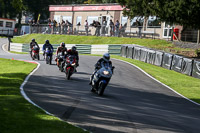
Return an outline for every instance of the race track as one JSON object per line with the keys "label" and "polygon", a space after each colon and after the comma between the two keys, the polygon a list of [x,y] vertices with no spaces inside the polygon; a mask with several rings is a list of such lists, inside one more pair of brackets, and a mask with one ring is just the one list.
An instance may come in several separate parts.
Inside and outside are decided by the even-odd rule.
{"label": "race track", "polygon": [[[65,74],[60,72],[55,64],[51,65],[47,65],[44,61],[38,61],[41,65],[39,69],[31,76],[28,82],[24,87],[25,92],[30,99],[35,103],[50,113],[68,122],[95,133],[175,133],[200,133],[200,107],[181,97],[166,87],[155,81],[136,68],[126,63],[115,60],[112,60],[115,70],[114,74],[102,97],[90,92],[89,78],[94,69],[94,65],[100,57],[86,56],[80,55],[80,65],[77,70],[78,72],[73,75],[69,81],[65,79]],[[2,50],[2,46],[6,41],[6,39],[0,39],[0,58],[9,58],[31,60],[30,55],[22,55],[10,54]]]}

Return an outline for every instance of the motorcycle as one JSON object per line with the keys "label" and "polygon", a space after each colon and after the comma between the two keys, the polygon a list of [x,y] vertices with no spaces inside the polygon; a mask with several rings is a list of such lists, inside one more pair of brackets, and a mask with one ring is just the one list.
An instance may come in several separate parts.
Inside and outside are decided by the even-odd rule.
{"label": "motorcycle", "polygon": [[64,57],[65,59],[65,53],[61,53],[63,52],[59,53],[55,61],[57,62],[57,65],[60,71],[63,72],[64,68],[63,69],[65,60]]}
{"label": "motorcycle", "polygon": [[39,52],[39,48],[36,46],[35,45],[32,49],[32,58],[33,60],[37,59],[40,60]]}
{"label": "motorcycle", "polygon": [[50,48],[46,48],[45,52],[46,60],[46,64],[52,65],[50,64],[52,64],[52,60],[53,50]]}
{"label": "motorcycle", "polygon": [[64,68],[64,71],[66,75],[66,78],[69,80],[72,75],[76,70],[76,60],[75,56],[69,55],[68,55],[65,62],[66,64]]}
{"label": "motorcycle", "polygon": [[99,96],[102,96],[104,93],[104,91],[108,84],[113,74],[113,71],[115,67],[114,66],[112,67],[108,65],[110,64],[106,63],[107,64],[103,65],[102,66],[94,75],[93,80],[92,78],[91,90],[92,92],[96,92]]}

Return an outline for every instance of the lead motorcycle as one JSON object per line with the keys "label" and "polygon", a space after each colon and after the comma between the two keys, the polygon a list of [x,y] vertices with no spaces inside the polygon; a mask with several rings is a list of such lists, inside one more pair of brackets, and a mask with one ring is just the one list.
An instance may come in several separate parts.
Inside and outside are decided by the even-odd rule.
{"label": "lead motorcycle", "polygon": [[64,68],[63,69],[65,61],[65,57],[66,53],[60,52],[57,57],[56,60],[55,60],[60,71],[63,72]]}
{"label": "lead motorcycle", "polygon": [[104,91],[108,84],[113,74],[113,71],[115,67],[114,66],[112,67],[108,65],[110,64],[106,63],[104,66],[103,63],[101,69],[98,70],[94,75],[93,80],[92,78],[91,90],[92,92],[96,92],[98,95],[102,96],[104,93]]}
{"label": "lead motorcycle", "polygon": [[66,78],[69,80],[72,75],[76,70],[76,60],[75,56],[71,55],[68,55],[66,58],[64,69],[65,75],[66,73]]}
{"label": "lead motorcycle", "polygon": [[52,64],[52,60],[53,50],[49,47],[45,49],[46,63],[47,64],[51,65]]}

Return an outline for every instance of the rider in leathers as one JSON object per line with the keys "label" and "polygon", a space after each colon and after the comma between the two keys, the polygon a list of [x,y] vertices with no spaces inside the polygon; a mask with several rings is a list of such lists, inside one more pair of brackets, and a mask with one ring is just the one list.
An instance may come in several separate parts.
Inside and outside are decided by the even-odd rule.
{"label": "rider in leathers", "polygon": [[103,58],[100,58],[95,65],[95,70],[92,75],[90,79],[90,84],[89,82],[90,86],[92,84],[92,80],[96,72],[100,69],[101,69],[102,65],[102,64],[109,63],[109,65],[112,69],[112,62],[110,61],[110,57],[109,53],[105,53],[103,56]]}
{"label": "rider in leathers", "polygon": [[[64,60],[61,58],[60,59],[59,53],[63,53],[61,54],[65,57],[67,53],[67,47],[66,49],[65,44],[63,41],[57,49],[56,54],[56,59],[57,65],[59,68],[59,64]],[[62,63],[62,67],[64,64],[65,63]]]}
{"label": "rider in leathers", "polygon": [[76,59],[76,66],[79,66],[79,58],[78,51],[77,51],[75,46],[71,46],[73,47],[67,51],[69,52],[66,54],[70,55],[74,55]]}
{"label": "rider in leathers", "polygon": [[39,46],[35,40],[36,39],[32,39],[31,43],[30,44],[30,54],[32,58],[32,50],[34,46],[37,46],[39,49]]}
{"label": "rider in leathers", "polygon": [[43,46],[43,55],[45,60],[45,52],[46,48],[50,48],[53,52],[53,47],[50,43],[49,40],[46,40],[44,45]]}

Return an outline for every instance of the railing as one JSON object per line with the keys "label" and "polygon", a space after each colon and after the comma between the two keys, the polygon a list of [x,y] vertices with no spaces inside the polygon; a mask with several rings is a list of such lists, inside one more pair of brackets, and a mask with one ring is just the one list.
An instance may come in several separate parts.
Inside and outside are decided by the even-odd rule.
{"label": "railing", "polygon": [[14,34],[14,30],[6,29],[7,30],[3,29],[0,29],[0,36],[6,36],[10,37],[11,35],[11,38]]}
{"label": "railing", "polygon": [[93,26],[87,26],[89,27],[83,26],[78,26],[66,25],[62,26],[42,25],[31,25],[30,28],[30,33],[34,33],[51,34],[59,34],[78,35],[88,35],[103,36],[107,36],[126,37],[143,37],[148,38],[146,37],[154,38],[159,33],[156,33],[156,28],[158,27],[152,28],[147,29],[149,30],[144,31],[142,27],[132,27],[122,26],[118,28],[114,26],[103,26],[105,25],[95,27]]}

